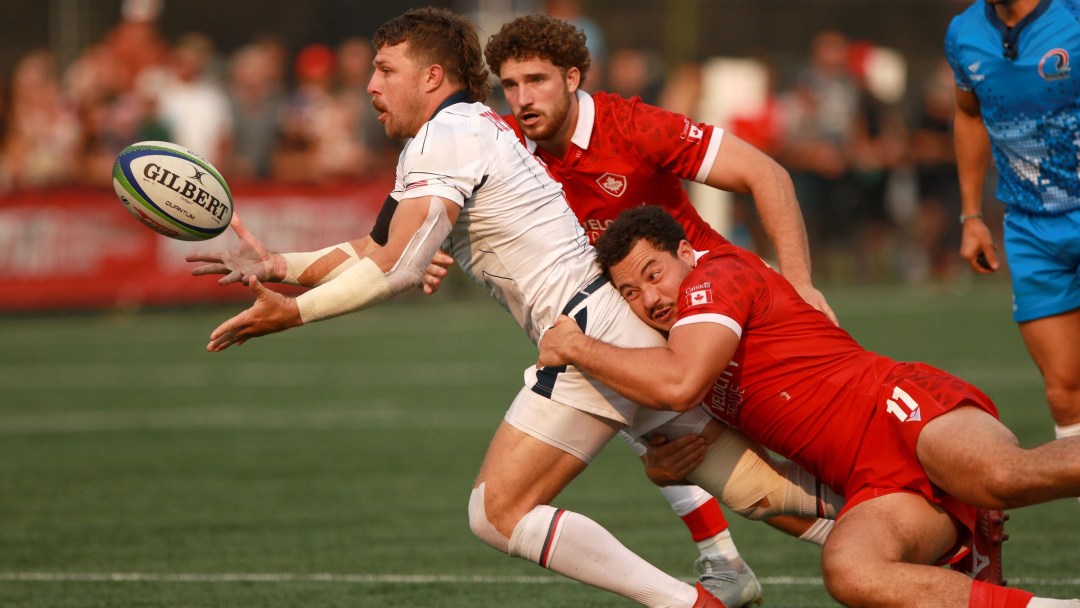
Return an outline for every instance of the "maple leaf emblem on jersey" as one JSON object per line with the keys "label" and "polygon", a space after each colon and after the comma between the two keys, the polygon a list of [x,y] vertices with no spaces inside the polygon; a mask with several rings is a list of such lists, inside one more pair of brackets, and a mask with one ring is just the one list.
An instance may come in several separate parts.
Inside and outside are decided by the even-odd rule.
{"label": "maple leaf emblem on jersey", "polygon": [[616,197],[621,197],[626,189],[628,179],[624,176],[610,173],[606,173],[596,180],[599,185],[608,193]]}
{"label": "maple leaf emblem on jersey", "polygon": [[687,294],[687,298],[688,306],[693,306],[711,303],[713,302],[712,290],[707,288],[692,291]]}

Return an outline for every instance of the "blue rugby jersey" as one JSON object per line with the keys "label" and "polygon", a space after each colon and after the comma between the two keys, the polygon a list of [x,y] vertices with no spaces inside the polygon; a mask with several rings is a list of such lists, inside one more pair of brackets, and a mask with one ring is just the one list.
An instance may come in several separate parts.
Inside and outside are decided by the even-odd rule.
{"label": "blue rugby jersey", "polygon": [[1035,10],[1011,29],[1006,27],[985,0],[978,0],[952,21],[946,35],[945,52],[959,87],[975,94],[981,104],[981,114],[990,137],[994,161],[999,173],[997,198],[1014,208],[1038,215],[1057,214],[1080,208],[1080,73],[1074,73],[1070,60],[1072,56],[1080,57],[1080,0],[1043,0]]}

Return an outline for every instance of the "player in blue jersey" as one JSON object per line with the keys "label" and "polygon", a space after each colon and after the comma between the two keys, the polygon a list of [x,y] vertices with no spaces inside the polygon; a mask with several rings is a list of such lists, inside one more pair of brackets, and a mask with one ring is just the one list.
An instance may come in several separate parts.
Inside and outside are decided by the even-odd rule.
{"label": "player in blue jersey", "polygon": [[1080,73],[1072,74],[1070,56],[1080,56],[1080,0],[979,0],[953,19],[946,35],[946,54],[957,81],[954,133],[962,200],[963,235],[960,253],[977,273],[990,274],[1001,268],[992,234],[981,217],[982,188],[991,156],[999,174],[996,196],[1005,204],[1004,239],[1014,295],[1014,316],[1028,350],[1041,371],[1057,437],[1080,435],[1080,172]]}

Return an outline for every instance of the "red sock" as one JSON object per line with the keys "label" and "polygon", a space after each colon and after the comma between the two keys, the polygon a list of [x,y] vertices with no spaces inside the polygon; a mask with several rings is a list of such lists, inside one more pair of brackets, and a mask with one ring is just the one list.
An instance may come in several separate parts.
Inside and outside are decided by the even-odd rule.
{"label": "red sock", "polygon": [[1033,593],[1013,588],[1001,587],[977,580],[972,582],[972,586],[969,601],[969,608],[1025,608],[1033,597]]}
{"label": "red sock", "polygon": [[711,498],[693,511],[681,517],[691,534],[692,539],[696,542],[708,539],[722,532],[728,528],[728,523],[716,498]]}

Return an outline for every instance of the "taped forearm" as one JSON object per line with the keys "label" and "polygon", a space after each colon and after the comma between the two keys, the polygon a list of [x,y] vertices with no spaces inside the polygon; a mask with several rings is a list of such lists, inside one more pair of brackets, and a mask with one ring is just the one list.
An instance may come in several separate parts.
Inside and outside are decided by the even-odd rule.
{"label": "taped forearm", "polygon": [[337,273],[332,280],[326,279],[322,285],[303,294],[297,298],[301,319],[306,323],[325,319],[364,309],[384,301],[408,289],[421,285],[424,270],[442,243],[449,234],[451,227],[443,202],[438,197],[432,197],[427,216],[418,230],[414,233],[391,269],[384,273],[375,261],[365,257]]}
{"label": "taped forearm", "polygon": [[297,297],[297,302],[301,319],[306,323],[327,319],[369,307],[387,300],[395,294],[381,269],[369,258],[364,258],[338,275],[335,280],[328,282]]}
{"label": "taped forearm", "polygon": [[282,282],[290,284],[312,287],[323,284],[335,278],[358,261],[360,257],[350,243],[342,243],[313,252],[279,253],[286,263],[286,274]]}

